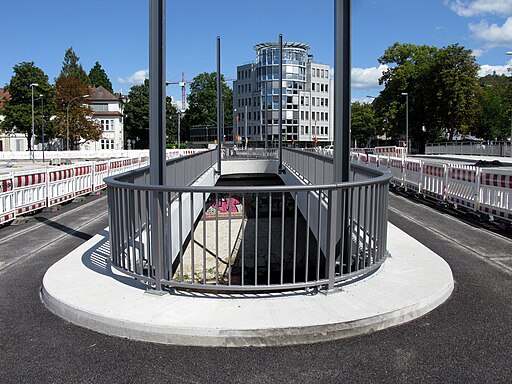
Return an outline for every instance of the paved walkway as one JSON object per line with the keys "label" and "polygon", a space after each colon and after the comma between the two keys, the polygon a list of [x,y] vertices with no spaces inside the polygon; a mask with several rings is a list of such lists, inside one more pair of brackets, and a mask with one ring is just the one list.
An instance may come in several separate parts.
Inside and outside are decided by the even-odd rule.
{"label": "paved walkway", "polygon": [[331,340],[374,331],[406,322],[428,313],[446,300],[450,295],[454,286],[451,270],[446,262],[420,243],[389,223],[388,248],[391,255],[375,274],[327,294],[301,291],[283,294],[247,295],[224,295],[181,293],[167,293],[160,297],[146,292],[145,285],[111,269],[108,264],[109,248],[107,230],[97,235],[52,266],[43,277],[42,299],[51,311],[73,323],[102,333],[133,339],[167,344],[213,346],[261,346],[298,344]]}

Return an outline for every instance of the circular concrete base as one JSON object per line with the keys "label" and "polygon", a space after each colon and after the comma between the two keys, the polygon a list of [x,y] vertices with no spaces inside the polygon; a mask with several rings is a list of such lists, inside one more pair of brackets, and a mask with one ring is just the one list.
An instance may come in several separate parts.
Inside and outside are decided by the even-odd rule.
{"label": "circular concrete base", "polygon": [[108,254],[108,231],[98,235],[52,266],[44,276],[41,296],[47,307],[55,314],[75,324],[106,334],[137,340],[168,344],[199,346],[275,346],[319,342],[367,333],[407,322],[425,314],[447,300],[454,287],[451,270],[445,261],[389,223],[388,234],[388,248],[391,255],[377,272],[366,278],[348,285],[335,292],[313,294],[305,291],[262,295],[226,295],[179,293],[166,293],[160,296],[146,292],[145,285],[110,269],[106,261]]}

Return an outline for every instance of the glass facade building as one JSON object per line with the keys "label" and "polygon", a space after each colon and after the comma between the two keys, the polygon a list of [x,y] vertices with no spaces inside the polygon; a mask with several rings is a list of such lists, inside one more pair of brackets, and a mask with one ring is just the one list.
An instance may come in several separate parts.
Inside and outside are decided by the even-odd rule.
{"label": "glass facade building", "polygon": [[[331,69],[329,65],[315,63],[312,56],[308,54],[310,47],[305,43],[283,42],[283,71],[282,99],[283,111],[282,134],[284,142],[305,145],[314,141],[327,142],[332,141],[332,115],[331,111],[332,102]],[[278,141],[279,127],[279,43],[262,43],[254,46],[256,53],[256,62],[237,67],[237,79],[234,83],[234,125],[240,141],[261,144],[265,139],[265,133],[272,146]]]}

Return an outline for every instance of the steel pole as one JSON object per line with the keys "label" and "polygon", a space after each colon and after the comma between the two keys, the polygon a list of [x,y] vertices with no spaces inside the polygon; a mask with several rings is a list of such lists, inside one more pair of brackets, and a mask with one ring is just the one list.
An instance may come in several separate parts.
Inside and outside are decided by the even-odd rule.
{"label": "steel pole", "polygon": [[334,152],[333,156],[334,168],[334,182],[344,182],[349,180],[350,142],[350,131],[351,95],[350,81],[351,77],[351,50],[350,46],[351,42],[351,0],[336,0],[335,5],[335,68],[334,91],[335,112],[334,115]]}
{"label": "steel pole", "polygon": [[278,116],[279,120],[278,129],[278,163],[279,161],[278,170],[279,173],[283,173],[282,160],[282,114],[283,110],[282,99],[282,93],[283,89],[282,84],[283,80],[282,63],[283,49],[282,34],[279,34],[279,90],[279,94],[278,109],[279,107]]}
{"label": "steel pole", "polygon": [[[166,139],[165,70],[165,10],[166,0],[150,0],[150,18],[149,22],[150,28],[149,55],[149,113],[150,165],[150,185],[165,185],[165,164],[166,160],[165,143]],[[161,282],[164,277],[164,266],[167,260],[164,254],[164,217],[165,209],[163,193],[155,190],[151,195],[151,244],[150,242],[152,260],[155,267],[154,274],[157,292],[162,290]]]}
{"label": "steel pole", "polygon": [[181,147],[180,140],[181,122],[181,111],[178,111],[178,124],[177,141],[178,149],[182,148]]}
{"label": "steel pole", "polygon": [[35,162],[34,145],[34,88],[34,84],[31,84],[31,89],[32,109],[32,123],[31,136],[30,145],[31,153],[30,151],[32,161],[33,163]]}
{"label": "steel pole", "polygon": [[[334,87],[334,140],[333,163],[333,182],[336,183],[349,181],[351,130],[350,124],[351,104],[351,0],[335,0],[334,9],[335,20],[334,45],[335,66]],[[333,290],[334,284],[336,261],[339,255],[341,265],[346,262],[351,264],[351,240],[352,236],[350,214],[352,203],[346,189],[337,192],[329,203],[331,213],[328,217],[330,229],[329,236],[336,236],[329,239],[329,246],[326,265],[329,282],[327,287]]]}
{"label": "steel pole", "polygon": [[406,97],[406,156],[410,155],[409,154],[409,95],[407,92]]}
{"label": "steel pole", "polygon": [[45,151],[44,147],[45,143],[44,128],[44,98],[42,94],[41,97],[42,115],[42,154],[43,164],[45,160]]}
{"label": "steel pole", "polygon": [[218,163],[217,172],[220,176],[221,172],[221,165],[222,155],[221,151],[222,141],[221,122],[222,104],[221,76],[220,48],[220,38],[221,37],[217,36],[217,143],[218,157],[217,161]]}

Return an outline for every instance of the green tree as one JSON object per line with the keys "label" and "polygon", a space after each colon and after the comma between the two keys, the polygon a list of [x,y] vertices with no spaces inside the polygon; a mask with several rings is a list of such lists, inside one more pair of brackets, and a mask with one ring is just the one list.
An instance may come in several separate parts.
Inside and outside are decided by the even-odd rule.
{"label": "green tree", "polygon": [[88,74],[92,87],[97,87],[102,86],[110,92],[113,93],[112,84],[108,76],[97,60],[95,64]]}
{"label": "green tree", "polygon": [[[136,85],[131,88],[128,97],[128,101],[124,109],[125,121],[125,130],[127,138],[134,142],[132,148],[144,149],[149,148],[149,80],[145,79],[144,83],[140,85]],[[172,103],[172,98],[166,97],[166,125],[167,143],[173,143],[176,141],[177,129],[177,109]]]}
{"label": "green tree", "polygon": [[90,94],[90,87],[77,78],[70,76],[62,76],[57,79],[55,88],[56,117],[55,121],[59,129],[59,134],[66,142],[69,132],[70,147],[74,148],[79,144],[91,140],[99,140],[102,135],[102,130],[98,123],[90,118],[92,115],[92,110],[87,103],[87,97],[83,97]]}
{"label": "green tree", "polygon": [[419,143],[421,149],[427,141],[434,141],[446,138],[451,139],[456,132],[467,133],[476,127],[476,112],[478,108],[477,96],[479,91],[478,80],[478,67],[472,52],[456,44],[439,49],[431,46],[396,43],[385,51],[379,62],[390,66],[379,81],[385,87],[378,99],[374,103],[379,121],[384,121],[387,135],[396,140],[405,140],[406,109],[404,93],[409,94],[409,135],[411,140]]}
{"label": "green tree", "polygon": [[92,84],[88,76],[79,62],[79,58],[74,51],[71,46],[65,53],[63,61],[63,65],[59,77],[73,77],[81,80],[84,84],[88,85]]}
{"label": "green tree", "polygon": [[[185,122],[186,126],[203,126],[205,125],[216,126],[217,122],[217,97],[216,72],[208,73],[205,72],[195,77],[190,86],[190,94],[188,97],[188,107]],[[224,124],[231,124],[232,120],[233,109],[232,90],[227,85],[222,75],[221,77],[222,98],[224,114]]]}
{"label": "green tree", "polygon": [[[22,62],[13,67],[14,74],[6,88],[12,98],[5,102],[4,113],[5,118],[1,125],[2,129],[7,132],[17,131],[26,135],[30,146],[32,135],[32,93],[31,84],[39,84],[33,87],[34,99],[38,99],[39,95],[43,95],[45,106],[45,135],[52,136],[53,123],[48,119],[51,115],[54,107],[53,102],[53,89],[48,80],[48,76],[39,68],[35,66],[33,62]],[[34,105],[34,127],[35,133],[38,137],[41,132],[41,118],[42,114],[40,102],[35,100]]]}
{"label": "green tree", "polygon": [[507,76],[502,75],[500,76],[494,74],[486,76],[480,79],[481,90],[479,93],[479,100],[480,108],[478,112],[478,117],[476,131],[472,132],[475,135],[486,140],[506,140],[510,135],[510,110],[509,87],[511,79]]}
{"label": "green tree", "polygon": [[356,102],[352,104],[351,111],[351,139],[356,141],[359,147],[363,147],[369,145],[371,140],[376,138],[377,133],[377,120],[374,109],[371,104]]}

